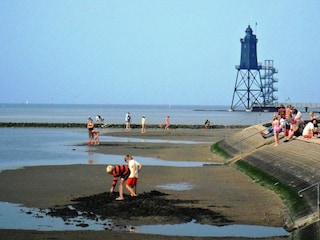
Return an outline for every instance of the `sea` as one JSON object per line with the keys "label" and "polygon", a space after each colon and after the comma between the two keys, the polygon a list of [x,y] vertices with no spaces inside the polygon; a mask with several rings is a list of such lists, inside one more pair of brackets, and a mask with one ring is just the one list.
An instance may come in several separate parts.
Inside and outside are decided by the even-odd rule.
{"label": "sea", "polygon": [[[18,128],[0,128],[0,173],[3,171],[31,166],[79,164],[97,164],[102,165],[122,163],[123,156],[98,154],[90,151],[91,146],[83,145],[87,140],[87,130],[85,126],[89,117],[95,119],[98,114],[104,119],[104,123],[111,124],[124,124],[126,112],[130,112],[133,124],[140,124],[141,116],[145,116],[148,124],[163,124],[166,116],[170,116],[171,124],[203,124],[207,118],[213,125],[251,125],[271,121],[273,113],[263,112],[228,111],[229,106],[173,105],[128,105],[106,104],[25,104],[0,104],[0,122],[35,123],[84,123],[84,128]],[[57,224],[58,220],[44,215],[39,218],[39,209],[27,209],[19,204],[0,202],[0,229],[16,229],[51,230],[84,230],[72,224],[65,224],[62,220]],[[193,229],[192,233],[187,234],[198,236],[199,232],[205,232],[202,224],[190,223],[186,225],[164,226],[165,230],[159,226],[155,226],[151,229],[147,226],[135,226],[140,232],[158,234],[179,235],[176,230],[180,228],[183,236],[187,229]],[[193,167],[194,166],[201,166],[207,162],[193,162],[191,158],[184,162],[166,161],[158,159],[138,157],[142,165]],[[101,136],[100,141],[115,141],[126,142],[130,141],[171,142],[166,140],[132,138]],[[238,226],[233,226],[234,231],[240,228],[240,233],[235,232],[236,236],[247,236],[248,232],[253,233],[249,237],[261,232],[261,226],[255,226],[249,231],[245,231],[249,226]],[[287,235],[283,228],[268,228],[264,236]],[[87,230],[103,230],[103,223],[90,223]],[[206,226],[207,236],[213,236],[219,231],[211,226]],[[191,141],[186,142],[170,141],[173,143],[198,144]],[[106,182],[106,188],[100,191],[107,191],[109,186]],[[226,234],[230,234],[232,230],[226,229]],[[107,128],[100,131],[112,131]],[[27,215],[26,212],[33,212]],[[303,113],[306,118],[307,113]]]}
{"label": "sea", "polygon": [[[148,124],[163,124],[165,120],[166,116],[170,116],[170,124],[203,124],[208,119],[212,124],[225,125],[250,125],[267,122],[271,121],[273,113],[269,112],[257,112],[235,111],[229,111],[230,106],[224,105],[140,105],[100,104],[0,104],[0,122],[24,122],[73,123],[85,123],[89,117],[95,119],[97,115],[101,116],[106,124],[124,124],[126,112],[130,112],[133,124],[140,124],[141,118],[144,114]],[[308,118],[307,113],[303,114]]]}

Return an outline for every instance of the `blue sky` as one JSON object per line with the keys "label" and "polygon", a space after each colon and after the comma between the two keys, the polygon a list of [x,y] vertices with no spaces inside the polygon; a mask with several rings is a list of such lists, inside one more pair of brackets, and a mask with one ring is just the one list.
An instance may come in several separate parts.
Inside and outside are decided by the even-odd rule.
{"label": "blue sky", "polygon": [[263,63],[267,59],[272,59],[279,72],[275,77],[280,81],[275,85],[279,90],[276,94],[283,103],[288,96],[294,102],[320,102],[319,86],[320,43],[320,1],[316,0],[247,1],[209,0],[138,0],[134,1],[78,0],[1,0],[0,5],[1,56],[0,65],[1,91],[0,99],[1,103],[70,103],[133,104],[231,105],[237,72],[234,66],[240,64],[240,38],[244,38],[246,28],[250,24],[258,39],[257,49],[258,61]]}

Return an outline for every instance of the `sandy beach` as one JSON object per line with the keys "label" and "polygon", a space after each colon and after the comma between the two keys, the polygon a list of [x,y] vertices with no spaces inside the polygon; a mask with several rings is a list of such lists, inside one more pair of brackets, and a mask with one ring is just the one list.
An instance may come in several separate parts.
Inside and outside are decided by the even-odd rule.
{"label": "sandy beach", "polygon": [[[165,193],[168,199],[194,200],[192,204],[186,205],[190,207],[203,208],[219,213],[233,223],[269,226],[282,226],[287,215],[286,208],[277,195],[255,183],[245,175],[237,170],[231,165],[223,165],[223,159],[210,151],[211,144],[237,132],[242,129],[177,129],[166,131],[152,128],[142,135],[138,128],[128,132],[120,130],[106,133],[111,136],[168,140],[169,142],[158,143],[146,142],[103,142],[98,146],[93,146],[88,150],[95,152],[120,155],[131,154],[139,161],[139,157],[151,157],[165,160],[184,161],[207,161],[220,164],[198,167],[178,167],[144,166],[139,178],[138,193],[149,192],[155,190]],[[70,204],[73,198],[83,197],[106,192],[111,186],[112,176],[105,173],[105,165],[86,165],[52,166],[30,167],[14,170],[7,170],[0,173],[0,201],[19,203],[29,207],[48,208]],[[131,239],[195,239],[195,237],[172,237],[157,235],[133,234],[123,232],[109,231],[44,232],[16,230],[0,230],[0,239],[45,239],[49,237],[57,239],[100,239],[104,237],[109,238],[127,239],[129,234]],[[186,190],[168,189],[162,186],[182,183],[187,185],[191,188]],[[145,224],[146,220],[150,223],[157,223],[156,218],[147,219],[141,218],[134,218],[134,224]],[[196,144],[171,143],[173,140],[199,142]],[[214,224],[210,219],[203,218],[201,223]],[[264,238],[267,239],[287,239],[284,237]],[[217,238],[200,238],[204,239],[219,239]],[[170,216],[165,220],[170,222]],[[235,238],[220,238],[224,239],[237,239]]]}

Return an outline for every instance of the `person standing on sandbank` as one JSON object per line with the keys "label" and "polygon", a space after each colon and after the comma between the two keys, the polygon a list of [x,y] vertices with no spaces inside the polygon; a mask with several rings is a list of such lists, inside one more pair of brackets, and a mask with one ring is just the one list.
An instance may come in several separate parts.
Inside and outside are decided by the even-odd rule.
{"label": "person standing on sandbank", "polygon": [[146,131],[146,120],[145,115],[143,115],[141,121],[141,132],[143,135]]}
{"label": "person standing on sandbank", "polygon": [[126,131],[130,131],[131,127],[130,128],[131,121],[131,117],[130,112],[127,112],[126,116],[125,117],[126,128],[125,129]]}
{"label": "person standing on sandbank", "polygon": [[170,118],[168,115],[165,120],[166,127],[165,125],[165,130],[169,130],[170,122]]}
{"label": "person standing on sandbank", "polygon": [[92,132],[94,129],[94,123],[92,118],[90,116],[87,123],[88,134],[89,136],[88,144],[91,145],[93,143],[94,137]]}

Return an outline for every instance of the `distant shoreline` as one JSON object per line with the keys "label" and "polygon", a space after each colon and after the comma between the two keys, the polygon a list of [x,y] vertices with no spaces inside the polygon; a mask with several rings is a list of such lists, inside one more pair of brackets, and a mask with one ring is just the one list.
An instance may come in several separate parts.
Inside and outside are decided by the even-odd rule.
{"label": "distant shoreline", "polygon": [[[0,127],[3,128],[28,128],[32,127],[39,128],[86,128],[86,123],[71,123],[73,122],[67,123],[69,122],[63,123],[57,123],[37,122],[0,122]],[[205,125],[183,124],[174,124],[169,126],[171,127],[169,128],[174,129],[180,128],[189,129],[203,129]],[[111,124],[99,123],[95,123],[95,128],[117,128],[115,129],[125,128],[125,124]],[[213,129],[234,128],[242,128],[252,126],[250,125],[242,125],[238,124],[240,125],[210,125],[208,129]],[[161,126],[156,124],[151,124],[146,126],[148,127],[146,128],[155,129],[161,129]],[[132,129],[141,128],[141,124],[132,124],[131,127]]]}

